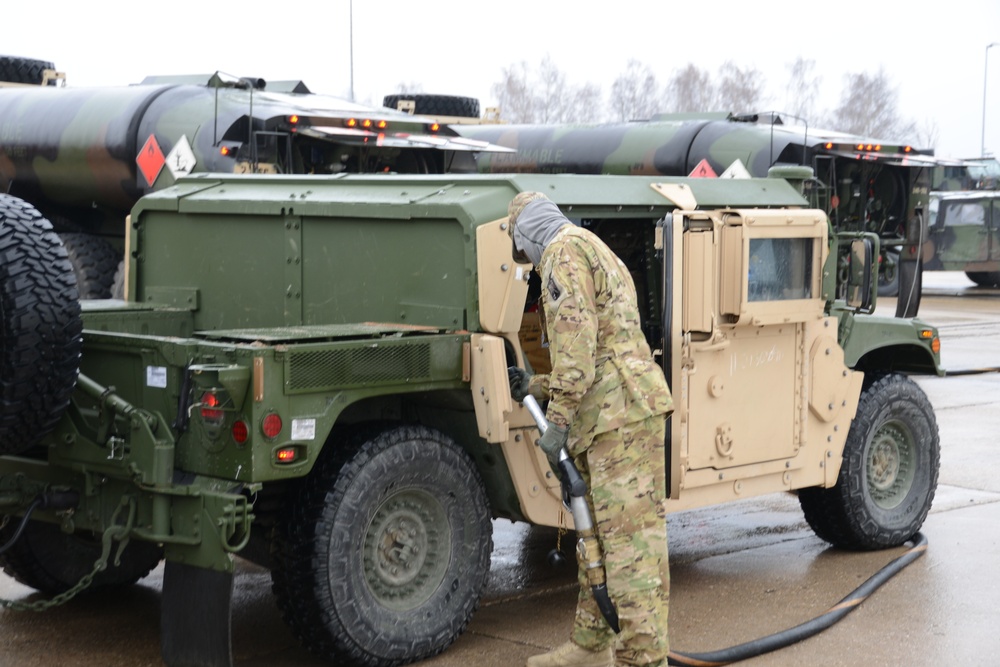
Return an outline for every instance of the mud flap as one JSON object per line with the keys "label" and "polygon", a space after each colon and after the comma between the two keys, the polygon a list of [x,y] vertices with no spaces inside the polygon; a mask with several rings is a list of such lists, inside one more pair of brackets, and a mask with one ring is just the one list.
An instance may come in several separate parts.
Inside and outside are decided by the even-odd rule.
{"label": "mud flap", "polygon": [[167,667],[232,667],[231,632],[231,608],[233,585],[233,574],[168,561],[165,565],[161,606],[161,655]]}

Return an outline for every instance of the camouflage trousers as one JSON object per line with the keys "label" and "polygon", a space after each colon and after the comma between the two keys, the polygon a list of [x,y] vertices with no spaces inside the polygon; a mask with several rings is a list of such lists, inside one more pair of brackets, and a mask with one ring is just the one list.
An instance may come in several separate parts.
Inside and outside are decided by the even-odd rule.
{"label": "camouflage trousers", "polygon": [[657,415],[596,437],[591,446],[575,460],[590,489],[588,500],[593,513],[596,532],[603,549],[608,591],[618,611],[621,633],[616,637],[601,615],[586,577],[584,565],[580,563],[580,593],[572,638],[577,645],[597,652],[615,644],[615,666],[667,667],[668,633],[669,572],[665,512],[665,462],[664,453],[665,417]]}

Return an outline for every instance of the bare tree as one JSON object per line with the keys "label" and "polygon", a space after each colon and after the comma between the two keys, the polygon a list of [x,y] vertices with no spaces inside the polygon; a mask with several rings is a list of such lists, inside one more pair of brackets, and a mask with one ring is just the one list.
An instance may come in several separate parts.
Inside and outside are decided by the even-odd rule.
{"label": "bare tree", "polygon": [[911,140],[916,133],[915,123],[900,118],[897,108],[897,91],[891,85],[888,75],[881,67],[876,74],[872,75],[865,72],[845,75],[845,85],[840,104],[834,111],[829,122],[834,129],[853,134],[892,140]]}
{"label": "bare tree", "polygon": [[730,60],[723,63],[719,70],[719,83],[717,88],[716,103],[718,108],[738,112],[749,112],[760,108],[763,100],[764,84],[764,78],[761,72],[753,67],[740,68],[737,64]]}
{"label": "bare tree", "polygon": [[527,64],[523,61],[503,70],[503,79],[492,87],[492,92],[497,98],[503,119],[513,123],[550,123],[583,122],[598,120],[602,113],[600,88],[591,83],[577,88],[567,81],[565,73],[558,68],[550,57],[546,55],[536,73],[529,71]]}
{"label": "bare tree", "polygon": [[940,138],[940,129],[936,121],[930,118],[925,118],[923,122],[916,128],[915,139],[918,144],[917,148],[935,148]]}
{"label": "bare tree", "polygon": [[409,82],[400,82],[395,86],[396,94],[420,94],[424,92],[422,83],[411,81]]}
{"label": "bare tree", "polygon": [[783,110],[803,120],[812,125],[815,119],[815,102],[819,95],[821,79],[815,73],[816,64],[815,60],[798,57],[795,62],[787,66],[789,71],[789,78],[786,85],[786,95]]}
{"label": "bare tree", "polygon": [[534,100],[529,79],[528,67],[525,60],[503,69],[502,80],[492,86],[492,91],[497,100],[503,118],[507,121],[513,123],[526,123],[535,122]]}
{"label": "bare tree", "polygon": [[615,120],[624,121],[647,119],[659,110],[661,94],[655,75],[648,66],[634,59],[629,59],[625,70],[612,84],[610,101],[611,111]]}
{"label": "bare tree", "polygon": [[666,110],[676,112],[687,112],[710,111],[714,110],[715,104],[715,90],[708,73],[690,62],[685,68],[676,72],[666,86],[667,99]]}

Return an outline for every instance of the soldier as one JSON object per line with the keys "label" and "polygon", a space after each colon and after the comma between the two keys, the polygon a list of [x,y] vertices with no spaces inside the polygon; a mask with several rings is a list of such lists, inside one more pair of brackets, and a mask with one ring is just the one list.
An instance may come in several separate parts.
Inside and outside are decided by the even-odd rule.
{"label": "soldier", "polygon": [[520,368],[509,368],[512,396],[520,402],[528,393],[549,401],[546,412],[548,429],[538,442],[555,471],[559,450],[565,446],[588,484],[588,500],[603,553],[610,597],[617,607],[622,633],[617,637],[602,616],[587,582],[584,563],[580,563],[580,593],[571,640],[549,653],[529,658],[528,667],[575,667],[666,666],[668,654],[667,624],[669,585],[665,514],[665,418],[672,410],[672,401],[661,368],[656,364],[640,327],[635,288],[627,267],[596,235],[572,224],[543,193],[527,192],[518,194],[509,206],[510,231],[517,260],[531,262],[541,276],[543,312],[552,365],[550,375],[532,375]]}

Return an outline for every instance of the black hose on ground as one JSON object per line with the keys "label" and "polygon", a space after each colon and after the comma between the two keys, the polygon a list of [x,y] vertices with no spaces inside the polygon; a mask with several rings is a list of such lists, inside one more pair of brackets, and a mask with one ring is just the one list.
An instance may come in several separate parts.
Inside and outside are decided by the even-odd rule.
{"label": "black hose on ground", "polygon": [[813,636],[835,624],[860,605],[866,598],[903,569],[925,553],[928,543],[923,533],[917,533],[909,540],[913,545],[908,551],[885,566],[829,610],[809,621],[784,631],[721,650],[702,653],[685,653],[670,651],[668,665],[684,667],[716,667],[762,655],[793,644]]}

